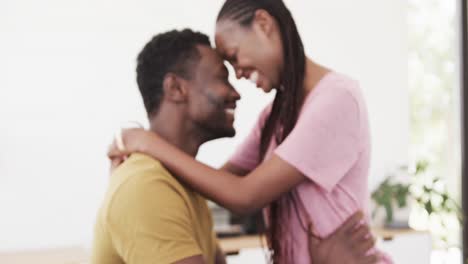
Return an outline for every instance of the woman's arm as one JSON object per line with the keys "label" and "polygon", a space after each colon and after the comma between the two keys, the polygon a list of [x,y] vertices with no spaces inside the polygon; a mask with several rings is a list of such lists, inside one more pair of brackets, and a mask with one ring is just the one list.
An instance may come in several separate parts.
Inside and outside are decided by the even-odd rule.
{"label": "woman's arm", "polygon": [[[247,214],[262,208],[301,182],[306,179],[304,175],[292,166],[275,155],[269,160],[265,162],[244,177],[239,177],[229,172],[237,169],[227,166],[228,171],[218,170],[212,168],[197,161],[192,157],[168,143],[157,135],[151,132],[138,129],[124,131],[124,141],[128,152],[141,152],[151,156],[157,159],[161,162],[178,178],[209,199],[238,214]],[[109,156],[121,156],[123,153],[113,153],[110,151]]]}
{"label": "woman's arm", "polygon": [[233,164],[229,162],[225,163],[220,169],[222,171],[228,172],[237,176],[244,176],[248,175],[250,171],[242,168]]}

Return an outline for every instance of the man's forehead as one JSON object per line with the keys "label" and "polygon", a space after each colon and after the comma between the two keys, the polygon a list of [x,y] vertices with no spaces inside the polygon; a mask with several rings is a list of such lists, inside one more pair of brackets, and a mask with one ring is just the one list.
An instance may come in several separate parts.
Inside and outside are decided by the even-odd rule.
{"label": "man's forehead", "polygon": [[217,65],[220,64],[224,64],[222,57],[220,56],[214,48],[204,45],[199,45],[198,48],[200,52],[201,57],[201,61],[205,62],[207,64]]}

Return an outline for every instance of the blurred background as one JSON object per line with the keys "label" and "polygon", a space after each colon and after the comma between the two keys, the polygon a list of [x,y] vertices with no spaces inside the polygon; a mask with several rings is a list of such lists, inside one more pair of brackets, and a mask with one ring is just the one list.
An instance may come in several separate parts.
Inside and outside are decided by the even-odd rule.
{"label": "blurred background", "polygon": [[[126,1],[94,0],[71,1],[67,0],[1,0],[0,6],[0,176],[0,253],[74,247],[86,250],[90,247],[95,216],[107,186],[109,174],[106,150],[117,128],[125,121],[132,120],[146,123],[146,116],[135,79],[136,56],[146,42],[154,35],[164,31],[189,27],[213,37],[215,18],[223,2],[219,0]],[[353,1],[335,0],[320,1],[286,0],[299,29],[308,55],[318,62],[360,81],[369,109],[373,148],[369,190],[372,195],[374,214],[373,223],[382,235],[381,246],[402,263],[414,263],[414,257],[420,257],[422,263],[461,263],[461,233],[459,218],[461,171],[460,136],[460,9],[458,0],[394,0],[390,1],[358,0]],[[210,142],[202,147],[197,159],[216,167],[224,163],[252,127],[260,110],[273,98],[273,94],[265,95],[246,81],[237,81],[232,73],[230,79],[242,96],[236,115],[237,137]],[[218,227],[226,226],[225,212],[213,205]],[[417,248],[408,253],[408,246]]]}

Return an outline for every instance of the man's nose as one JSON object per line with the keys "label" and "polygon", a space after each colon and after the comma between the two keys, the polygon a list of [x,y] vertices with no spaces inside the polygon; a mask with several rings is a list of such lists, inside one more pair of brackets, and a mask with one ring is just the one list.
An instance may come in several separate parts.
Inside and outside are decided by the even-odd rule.
{"label": "man's nose", "polygon": [[232,97],[234,101],[237,101],[241,99],[241,95],[239,94],[235,88],[233,88],[233,90]]}

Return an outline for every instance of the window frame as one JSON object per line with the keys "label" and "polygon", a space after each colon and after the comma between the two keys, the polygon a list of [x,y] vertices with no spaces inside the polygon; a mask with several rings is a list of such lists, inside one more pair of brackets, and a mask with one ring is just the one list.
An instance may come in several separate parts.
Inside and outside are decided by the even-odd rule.
{"label": "window frame", "polygon": [[[468,9],[467,0],[460,0],[459,5],[461,11],[460,16],[461,20],[460,31],[461,46],[460,50],[461,54],[460,76],[461,86],[461,129],[462,165],[462,203],[464,219],[467,219],[468,207],[468,72],[468,15],[467,17]],[[468,259],[468,222],[464,220],[463,227],[463,262]]]}

